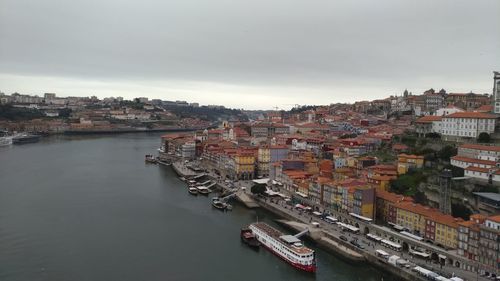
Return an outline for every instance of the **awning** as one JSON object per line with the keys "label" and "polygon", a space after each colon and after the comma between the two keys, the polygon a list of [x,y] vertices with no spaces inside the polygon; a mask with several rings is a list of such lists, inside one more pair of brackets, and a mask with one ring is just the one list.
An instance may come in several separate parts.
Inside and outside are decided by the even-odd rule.
{"label": "awning", "polygon": [[300,192],[296,192],[296,194],[304,198],[307,198],[307,194],[306,196],[305,194]]}
{"label": "awning", "polygon": [[269,180],[269,178],[265,178],[261,179],[255,179],[254,178],[253,183],[260,184],[267,184]]}

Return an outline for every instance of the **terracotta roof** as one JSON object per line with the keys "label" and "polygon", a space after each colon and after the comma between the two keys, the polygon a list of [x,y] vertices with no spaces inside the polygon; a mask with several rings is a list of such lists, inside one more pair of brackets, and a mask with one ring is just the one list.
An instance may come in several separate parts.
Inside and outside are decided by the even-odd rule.
{"label": "terracotta roof", "polygon": [[483,168],[472,166],[470,166],[466,168],[463,170],[478,172],[484,173],[488,173],[489,171],[489,169],[487,168]]}
{"label": "terracotta roof", "polygon": [[450,158],[452,159],[451,160],[459,161],[468,163],[472,163],[488,165],[495,166],[497,162],[493,161],[485,160],[472,158],[460,156],[454,156]]}
{"label": "terracotta roof", "polygon": [[442,119],[442,117],[440,116],[436,116],[428,115],[430,116],[426,116],[419,118],[420,119],[416,120],[416,123],[431,123],[435,121],[441,121]]}
{"label": "terracotta roof", "polygon": [[478,145],[480,144],[464,144],[459,147],[460,148],[472,149],[481,150],[492,151],[496,152],[500,152],[500,146]]}
{"label": "terracotta roof", "polygon": [[449,115],[447,115],[443,118],[470,118],[489,119],[495,119],[497,118],[495,115],[486,113],[478,112],[457,112]]}
{"label": "terracotta roof", "polygon": [[376,197],[379,198],[383,199],[392,203],[394,203],[406,200],[411,200],[412,199],[408,197],[408,199],[406,197],[402,195],[400,195],[386,191],[381,190],[377,190],[376,193]]}
{"label": "terracotta roof", "polygon": [[489,112],[493,111],[494,107],[491,105],[482,105],[482,106],[476,109],[475,110],[475,111],[480,112]]}
{"label": "terracotta roof", "polygon": [[500,214],[498,215],[491,216],[485,219],[492,221],[493,221],[497,223],[500,223]]}

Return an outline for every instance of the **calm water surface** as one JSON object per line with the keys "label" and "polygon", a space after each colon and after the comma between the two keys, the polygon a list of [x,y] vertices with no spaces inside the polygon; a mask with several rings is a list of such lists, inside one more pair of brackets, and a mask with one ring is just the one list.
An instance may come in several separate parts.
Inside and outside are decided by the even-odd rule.
{"label": "calm water surface", "polygon": [[0,147],[0,280],[69,280],[73,281],[100,280],[106,281],[149,280],[340,280],[385,281],[396,280],[366,265],[352,265],[318,249],[318,271],[316,275],[299,272],[263,249],[257,252],[242,245],[239,239],[239,227],[259,219],[271,222],[275,217],[265,211],[251,211],[237,205],[232,212],[224,213],[211,208],[209,198],[189,196],[185,186],[168,167],[145,165],[143,158],[145,154],[154,153],[159,144],[159,134],[130,134],[130,135],[87,137],[51,137],[38,143],[19,146]]}

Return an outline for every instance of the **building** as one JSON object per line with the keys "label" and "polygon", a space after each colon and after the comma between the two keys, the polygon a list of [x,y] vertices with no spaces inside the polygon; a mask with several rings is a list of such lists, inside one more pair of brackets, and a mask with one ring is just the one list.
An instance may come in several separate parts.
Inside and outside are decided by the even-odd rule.
{"label": "building", "polygon": [[458,245],[457,252],[458,254],[467,258],[470,260],[479,261],[479,240],[480,230],[479,225],[484,224],[485,216],[479,214],[475,214],[470,216],[470,221],[458,222]]}
{"label": "building", "polygon": [[447,106],[439,109],[435,111],[435,116],[444,116],[452,114],[458,112],[464,112],[464,110],[453,105],[449,105]]}
{"label": "building", "polygon": [[409,170],[414,169],[419,169],[423,167],[424,163],[424,156],[412,155],[403,154],[399,154],[398,157],[398,163],[397,167],[398,173],[399,175],[406,174]]}
{"label": "building", "polygon": [[500,114],[500,72],[496,72],[495,70],[494,75],[494,85],[493,89],[494,103],[494,112],[498,114]]}
{"label": "building", "polygon": [[486,94],[482,95],[471,93],[451,93],[447,95],[445,100],[446,106],[454,105],[455,106],[466,110],[471,111],[484,105],[491,105],[491,100],[490,96]]}
{"label": "building", "polygon": [[416,131],[419,136],[424,136],[429,133],[434,132],[440,133],[440,128],[438,128],[437,124],[441,124],[442,117],[440,116],[429,115],[420,118],[415,121],[415,127]]}
{"label": "building", "polygon": [[490,158],[489,160],[496,161],[496,159],[500,159],[500,146],[491,145],[469,144],[463,144],[458,147],[458,151],[457,155],[460,156],[479,159]]}
{"label": "building", "polygon": [[257,160],[258,158],[257,171],[257,176],[260,177],[268,177],[270,172],[270,162],[271,164],[270,149],[268,145],[259,147],[258,151],[258,155]]}
{"label": "building", "polygon": [[483,266],[482,271],[485,271],[498,274],[500,271],[500,215],[497,215],[486,218],[484,224],[480,225],[479,246],[479,261]]}
{"label": "building", "polygon": [[258,123],[251,126],[251,136],[254,137],[263,137],[261,138],[273,137],[274,135],[285,134],[289,134],[290,130],[289,126],[278,123]]}
{"label": "building", "polygon": [[255,151],[251,150],[238,149],[234,157],[234,165],[235,163],[234,171],[234,175],[236,179],[248,180],[254,178],[255,170]]}
{"label": "building", "polygon": [[479,134],[484,132],[490,134],[494,133],[496,122],[496,116],[492,114],[477,112],[458,112],[442,117],[441,134],[446,140],[451,140],[461,138],[477,138]]}

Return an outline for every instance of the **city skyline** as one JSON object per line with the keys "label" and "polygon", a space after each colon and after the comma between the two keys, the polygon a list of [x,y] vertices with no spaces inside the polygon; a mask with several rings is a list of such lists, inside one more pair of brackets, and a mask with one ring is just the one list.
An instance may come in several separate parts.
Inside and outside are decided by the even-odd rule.
{"label": "city skyline", "polygon": [[500,38],[498,34],[500,2],[494,1],[421,1],[417,4],[399,1],[314,3],[304,1],[267,3],[262,1],[243,3],[177,1],[166,3],[150,1],[138,6],[133,2],[120,1],[59,3],[55,1],[25,2],[2,0],[0,4],[0,35],[8,44],[0,45],[0,90],[8,94],[14,92],[30,94],[56,93],[60,96],[121,96],[128,99],[141,96],[166,100],[183,100],[205,104],[219,104],[234,108],[257,109],[288,109],[297,104],[324,104],[376,99],[402,93],[405,88],[417,95],[432,87],[438,90],[443,88],[450,92],[474,92],[480,94],[492,92],[492,71],[500,69]]}

